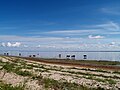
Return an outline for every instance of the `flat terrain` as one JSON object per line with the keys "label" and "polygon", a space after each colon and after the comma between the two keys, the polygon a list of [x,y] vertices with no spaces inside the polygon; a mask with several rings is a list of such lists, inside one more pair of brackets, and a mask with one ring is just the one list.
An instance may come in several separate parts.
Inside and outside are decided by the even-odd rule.
{"label": "flat terrain", "polygon": [[[12,57],[4,56],[0,56],[0,88],[2,88],[2,90],[45,90],[120,90],[120,66],[119,68],[120,62],[100,61],[95,61],[89,60],[90,61],[81,60],[79,61],[73,60],[47,59],[31,58]],[[8,88],[10,89],[5,89]]]}

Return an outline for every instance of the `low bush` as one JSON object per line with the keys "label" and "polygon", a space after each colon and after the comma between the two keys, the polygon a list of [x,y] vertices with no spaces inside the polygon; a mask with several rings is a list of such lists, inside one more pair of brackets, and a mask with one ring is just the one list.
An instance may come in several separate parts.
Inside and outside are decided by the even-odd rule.
{"label": "low bush", "polygon": [[20,70],[15,73],[22,76],[33,76],[31,75],[33,74],[28,71],[20,71]]}
{"label": "low bush", "polygon": [[24,87],[21,85],[17,86],[13,86],[10,84],[0,83],[0,90],[24,90]]}

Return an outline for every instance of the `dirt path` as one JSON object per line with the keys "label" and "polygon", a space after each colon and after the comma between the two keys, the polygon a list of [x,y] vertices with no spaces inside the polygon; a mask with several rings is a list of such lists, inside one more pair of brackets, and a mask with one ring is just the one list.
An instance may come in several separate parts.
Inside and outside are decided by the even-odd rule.
{"label": "dirt path", "polygon": [[115,66],[109,65],[111,66],[107,65],[103,65],[89,64],[85,64],[78,62],[80,63],[73,62],[69,62],[69,60],[67,61],[60,60],[62,61],[58,60],[45,60],[37,58],[29,58],[25,57],[23,58],[29,60],[33,61],[45,63],[50,64],[54,64],[66,66],[80,67],[91,68],[104,69],[119,71],[120,70],[120,66]]}

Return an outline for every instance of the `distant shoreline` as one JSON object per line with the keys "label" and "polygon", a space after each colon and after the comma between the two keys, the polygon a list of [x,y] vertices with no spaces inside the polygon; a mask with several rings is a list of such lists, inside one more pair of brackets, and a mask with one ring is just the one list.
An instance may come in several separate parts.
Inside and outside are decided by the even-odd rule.
{"label": "distant shoreline", "polygon": [[103,69],[116,70],[120,70],[120,65],[119,67],[120,63],[119,61],[103,61],[99,60],[101,61],[93,60],[75,60],[61,59],[56,59],[50,58],[52,59],[48,58],[49,59],[45,58],[36,58],[22,57],[17,57],[19,58],[26,59],[27,60],[39,62],[51,64],[61,65],[70,66],[81,67],[94,68]]}
{"label": "distant shoreline", "polygon": [[120,51],[108,51],[110,50],[106,51],[101,50],[99,51],[91,51],[93,50],[89,51],[45,51],[33,50],[0,50],[1,51],[5,52],[9,51],[13,51],[26,52],[120,52]]}

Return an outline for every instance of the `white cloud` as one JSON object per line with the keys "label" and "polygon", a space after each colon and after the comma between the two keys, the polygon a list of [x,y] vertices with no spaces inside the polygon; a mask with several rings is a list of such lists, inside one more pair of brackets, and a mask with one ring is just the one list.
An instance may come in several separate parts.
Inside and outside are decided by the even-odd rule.
{"label": "white cloud", "polygon": [[109,7],[105,7],[107,8],[101,8],[100,10],[104,13],[115,15],[120,15],[120,7],[111,7],[113,8]]}
{"label": "white cloud", "polygon": [[91,39],[103,39],[104,37],[105,36],[96,35],[98,36],[89,35],[88,38]]}
{"label": "white cloud", "polygon": [[94,28],[99,29],[106,31],[104,30],[111,31],[116,31],[120,30],[120,27],[118,23],[114,23],[113,21],[109,21],[109,22],[101,24],[89,26],[86,27],[92,28],[96,29]]}
{"label": "white cloud", "polygon": [[35,41],[33,42],[44,41],[51,41],[58,40],[62,40],[64,38],[52,37],[41,37],[37,36],[33,37],[35,36],[27,37],[20,36],[10,35],[0,35],[0,40],[3,41],[11,41],[16,42],[17,41],[22,42],[26,41],[25,42]]}
{"label": "white cloud", "polygon": [[116,42],[112,42],[108,45],[113,46],[117,43]]}
{"label": "white cloud", "polygon": [[20,47],[21,45],[21,43],[19,42],[12,43],[10,42],[5,43],[3,42],[2,41],[1,46],[6,47]]}
{"label": "white cloud", "polygon": [[23,45],[23,47],[28,47],[28,45]]}
{"label": "white cloud", "polygon": [[8,47],[11,47],[12,45],[9,41],[7,44]]}
{"label": "white cloud", "polygon": [[104,29],[116,31],[115,30],[117,31],[118,30],[120,30],[120,26],[118,24],[111,21],[105,24],[97,25],[99,27],[103,27]]}
{"label": "white cloud", "polygon": [[1,43],[1,46],[6,47],[6,45],[3,41],[3,43]]}
{"label": "white cloud", "polygon": [[[120,50],[120,46],[118,45],[120,41],[119,39],[115,41],[116,40],[112,40],[104,37],[104,36],[99,35],[93,36],[95,35],[89,35],[88,38],[73,38],[69,37],[59,38],[54,37],[56,38],[50,37],[52,38],[39,38],[38,42],[34,42],[33,44],[33,40],[36,40],[35,36],[32,40],[32,41],[27,42],[25,41],[21,42],[17,41],[18,42],[13,41],[5,42],[6,43],[2,42],[1,45],[2,46],[6,47],[6,50],[8,46],[9,50],[11,47],[18,47],[23,50],[25,49],[26,50],[44,50],[42,51],[47,50],[65,50],[63,51],[68,50],[68,51],[71,50],[84,50],[82,51],[87,50],[99,50],[97,49],[104,50],[112,50],[117,48],[117,49],[119,48]],[[30,40],[29,38],[28,40]],[[105,39],[102,39],[103,38]],[[98,43],[99,42],[101,43]]]}
{"label": "white cloud", "polygon": [[95,32],[97,30],[57,30],[59,31],[55,31],[45,32],[48,33],[53,34],[57,34],[70,33],[82,33],[91,32]]}
{"label": "white cloud", "polygon": [[119,36],[120,32],[118,31],[114,31],[116,32],[112,32],[104,33],[105,34],[116,35],[118,34]]}
{"label": "white cloud", "polygon": [[43,34],[50,36],[56,35],[63,36],[67,36],[65,37],[72,36],[82,36],[80,37],[85,36],[86,36],[90,34],[93,34],[91,35],[95,34],[99,34],[99,33],[103,34],[107,34],[108,32],[108,34],[112,32],[118,32],[120,29],[120,25],[119,24],[112,21],[110,21],[105,23],[94,25],[86,26],[82,27],[85,29],[71,30],[56,30],[44,32],[40,33],[42,32],[31,32],[31,34],[37,35],[41,34],[45,35]]}
{"label": "white cloud", "polygon": [[42,46],[40,45],[35,46],[38,47],[38,48]]}
{"label": "white cloud", "polygon": [[[84,30],[80,29],[82,30],[58,30],[52,31],[44,32],[44,34],[50,34],[54,35],[57,34],[58,36],[58,34],[62,36],[63,35],[70,35],[68,36],[75,35],[87,35],[88,33],[92,33],[92,34],[100,32],[99,31],[99,29],[82,29]],[[38,33],[37,32],[37,34],[38,34]]]}
{"label": "white cloud", "polygon": [[17,43],[13,43],[12,46],[15,47],[20,47],[21,43],[19,42],[15,42]]}

